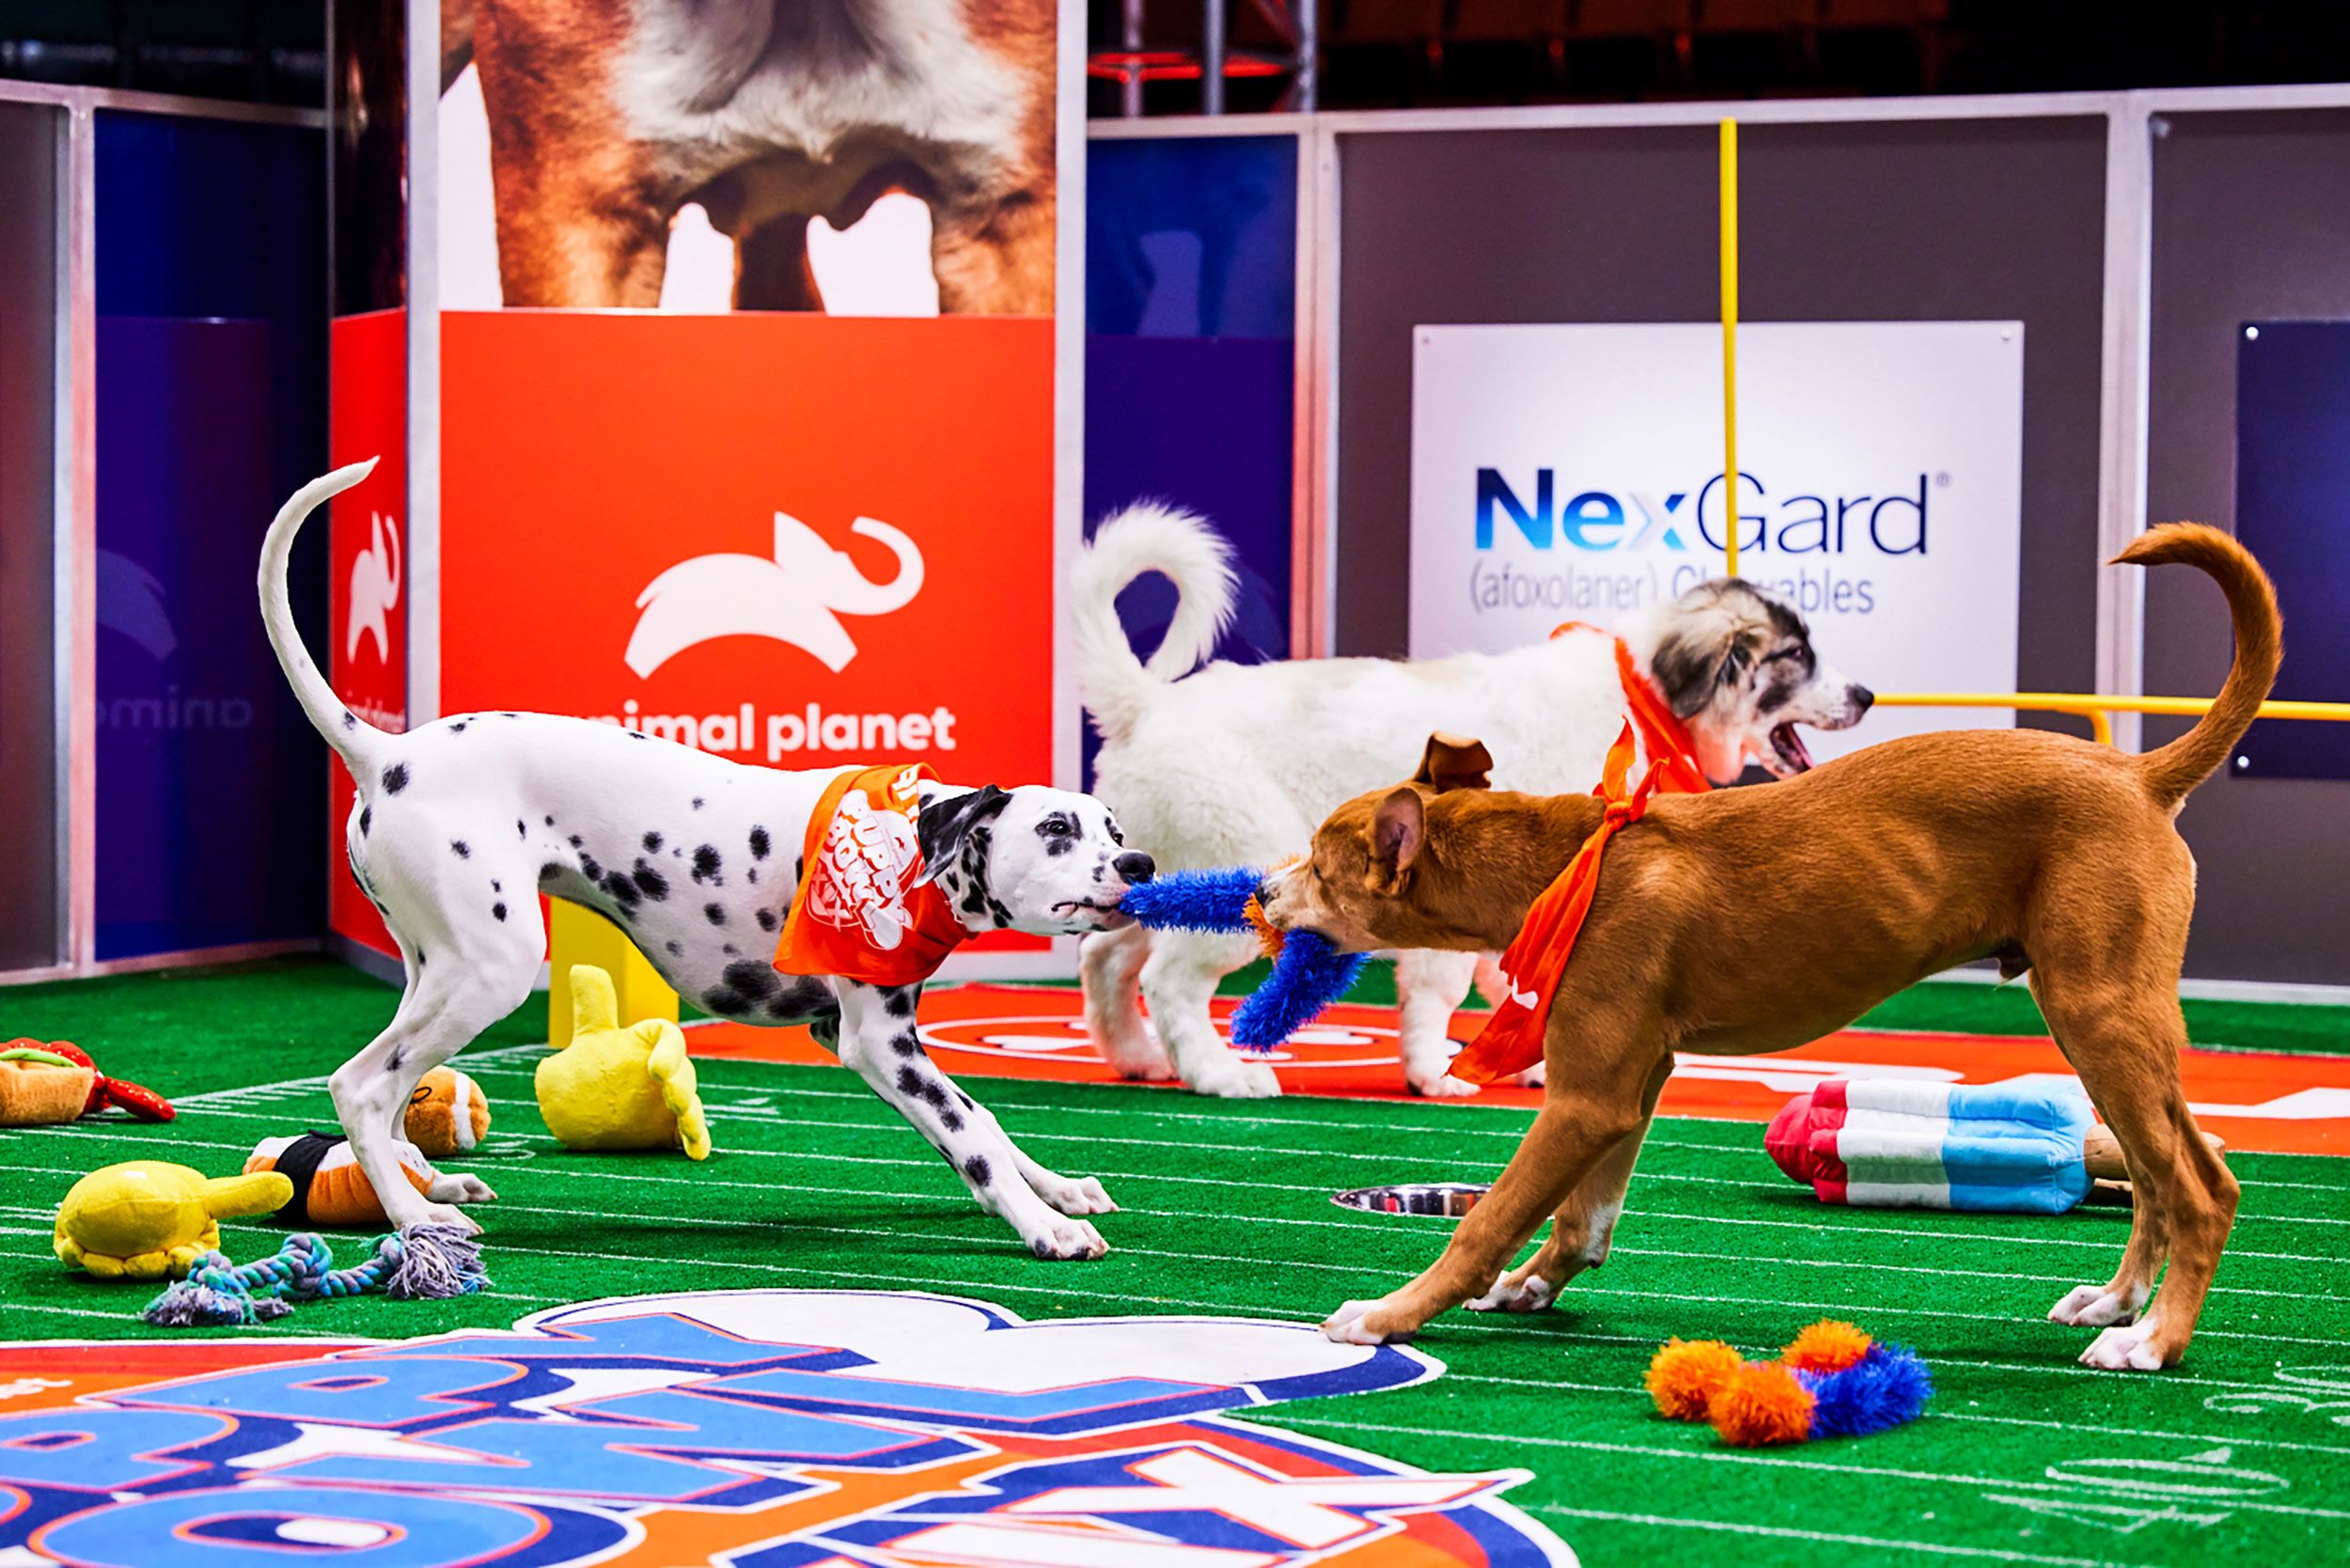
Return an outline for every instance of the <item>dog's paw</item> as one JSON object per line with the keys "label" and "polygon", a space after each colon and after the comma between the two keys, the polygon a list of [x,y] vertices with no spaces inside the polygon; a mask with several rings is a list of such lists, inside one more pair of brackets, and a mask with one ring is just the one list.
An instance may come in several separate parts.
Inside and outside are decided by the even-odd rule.
{"label": "dog's paw", "polygon": [[1511,1082],[1519,1087],[1542,1090],[1546,1085],[1546,1064],[1539,1063],[1515,1075]]}
{"label": "dog's paw", "polygon": [[2159,1371],[2164,1364],[2160,1355],[2152,1343],[2155,1324],[2152,1317],[2138,1323],[2105,1329],[2079,1356],[2080,1364],[2105,1370]]}
{"label": "dog's paw", "polygon": [[1187,1080],[1194,1092],[1213,1097],[1246,1099],[1278,1097],[1282,1092],[1273,1069],[1263,1064],[1227,1058],[1220,1061],[1210,1064]]}
{"label": "dog's paw", "polygon": [[1109,1247],[1092,1225],[1081,1218],[1058,1218],[1031,1231],[1024,1229],[1023,1237],[1037,1259],[1050,1261],[1067,1261],[1098,1259],[1106,1255]]}
{"label": "dog's paw", "polygon": [[486,1183],[472,1175],[460,1173],[439,1173],[427,1188],[427,1196],[437,1202],[457,1205],[495,1200],[496,1194]]}
{"label": "dog's paw", "polygon": [[2102,1326],[2135,1323],[2144,1301],[2143,1294],[2134,1301],[2118,1295],[2102,1286],[2088,1285],[2075,1289],[2052,1307],[2047,1314],[2050,1321],[2070,1325]]}
{"label": "dog's paw", "polygon": [[1108,1065],[1123,1078],[1134,1081],[1157,1082],[1173,1081],[1179,1074],[1170,1055],[1146,1022],[1136,1018],[1133,1027],[1107,1033],[1095,1030],[1098,1047]]}
{"label": "dog's paw", "polygon": [[1031,1183],[1032,1187],[1045,1203],[1063,1215],[1073,1216],[1117,1212],[1119,1207],[1109,1197],[1097,1179],[1055,1176],[1046,1181]]}
{"label": "dog's paw", "polygon": [[445,1202],[433,1202],[412,1215],[406,1215],[392,1216],[393,1228],[402,1230],[417,1224],[453,1227],[467,1235],[479,1235],[482,1231],[481,1225],[460,1209]]}
{"label": "dog's paw", "polygon": [[1462,1098],[1477,1095],[1480,1086],[1449,1076],[1449,1058],[1444,1061],[1426,1065],[1406,1063],[1406,1084],[1413,1094],[1433,1099]]}
{"label": "dog's paw", "polygon": [[1411,1330],[1398,1330],[1392,1323],[1383,1301],[1349,1300],[1319,1325],[1324,1339],[1342,1344],[1370,1345],[1407,1341],[1412,1336]]}
{"label": "dog's paw", "polygon": [[1104,1053],[1110,1066],[1123,1080],[1154,1083],[1171,1082],[1179,1076],[1171,1058],[1165,1052],[1154,1048],[1155,1054],[1149,1055],[1124,1052]]}
{"label": "dog's paw", "polygon": [[1534,1312],[1548,1309],[1555,1302],[1558,1289],[1547,1279],[1527,1269],[1501,1275],[1485,1294],[1465,1304],[1468,1309],[1478,1311]]}
{"label": "dog's paw", "polygon": [[2124,1297],[2103,1286],[2081,1286],[2048,1309],[2051,1324],[2072,1324],[2079,1328],[2102,1328],[2109,1324],[2136,1324],[2141,1311],[2146,1311],[2146,1301],[2154,1294],[2141,1286]]}

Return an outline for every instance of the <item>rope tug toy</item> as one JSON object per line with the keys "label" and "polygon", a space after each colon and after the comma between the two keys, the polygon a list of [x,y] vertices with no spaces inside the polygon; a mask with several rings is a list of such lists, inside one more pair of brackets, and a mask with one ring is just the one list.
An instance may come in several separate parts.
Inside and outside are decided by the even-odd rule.
{"label": "rope tug toy", "polygon": [[159,1326],[237,1326],[271,1321],[290,1313],[297,1303],[381,1293],[394,1299],[438,1299],[478,1292],[489,1283],[473,1239],[455,1227],[427,1225],[379,1237],[366,1262],[336,1270],[328,1243],[315,1231],[289,1235],[277,1254],[240,1266],[215,1249],[201,1254],[186,1278],[166,1288],[145,1308],[144,1321]]}
{"label": "rope tug toy", "polygon": [[1644,1381],[1659,1413],[1672,1419],[1710,1422],[1726,1444],[1738,1447],[1777,1446],[1826,1437],[1868,1435],[1916,1420],[1933,1391],[1930,1371],[1914,1351],[1878,1341],[1851,1323],[1824,1319],[1802,1331],[1773,1363],[1749,1362],[1725,1341],[1671,1340],[1655,1354]]}
{"label": "rope tug toy", "polygon": [[1261,1055],[1278,1045],[1343,995],[1358,976],[1368,955],[1338,953],[1321,934],[1306,931],[1282,933],[1268,925],[1255,896],[1265,873],[1251,868],[1167,872],[1128,890],[1119,908],[1146,928],[1188,930],[1214,933],[1254,932],[1275,966],[1266,980],[1242,1003],[1230,1021],[1234,1046]]}

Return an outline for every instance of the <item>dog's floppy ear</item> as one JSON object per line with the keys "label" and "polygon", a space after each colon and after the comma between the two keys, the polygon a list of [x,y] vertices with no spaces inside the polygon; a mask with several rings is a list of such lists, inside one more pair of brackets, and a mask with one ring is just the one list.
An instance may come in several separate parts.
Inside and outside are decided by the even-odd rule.
{"label": "dog's floppy ear", "polygon": [[925,863],[916,886],[933,881],[941,870],[956,863],[974,831],[1001,814],[1012,799],[1010,793],[991,784],[963,794],[945,797],[920,808],[916,820],[916,838]]}
{"label": "dog's floppy ear", "polygon": [[1487,748],[1478,740],[1438,731],[1431,734],[1414,782],[1427,785],[1439,793],[1457,789],[1489,790],[1493,760]]}
{"label": "dog's floppy ear", "polygon": [[1425,808],[1420,792],[1409,784],[1396,787],[1375,808],[1370,833],[1370,868],[1371,884],[1378,892],[1394,893],[1424,846],[1426,835]]}
{"label": "dog's floppy ear", "polygon": [[1756,653],[1747,645],[1747,638],[1742,635],[1732,642],[1725,651],[1716,675],[1716,683],[1724,687],[1733,687],[1742,681],[1753,666]]}

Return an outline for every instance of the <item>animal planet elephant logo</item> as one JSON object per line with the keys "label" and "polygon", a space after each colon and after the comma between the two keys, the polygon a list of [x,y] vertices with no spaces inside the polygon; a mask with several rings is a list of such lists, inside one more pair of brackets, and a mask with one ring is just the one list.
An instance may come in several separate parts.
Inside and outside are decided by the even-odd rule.
{"label": "animal planet elephant logo", "polygon": [[689,647],[729,635],[761,636],[801,648],[838,674],[856,656],[857,648],[839,617],[884,615],[902,608],[916,598],[924,582],[924,559],[916,544],[901,529],[869,517],[858,517],[851,531],[886,545],[896,558],[896,572],[886,583],[864,575],[852,557],[794,517],[775,512],[773,558],[721,552],[689,558],[659,573],[635,600],[640,613],[623,657],[631,670],[643,679]]}
{"label": "animal planet elephant logo", "polygon": [[96,552],[96,598],[98,625],[128,636],[158,662],[175,651],[178,640],[167,612],[163,585],[153,573],[134,560],[116,551],[101,549]]}
{"label": "animal planet elephant logo", "polygon": [[399,603],[401,575],[401,546],[397,520],[374,511],[370,542],[357,553],[352,565],[345,658],[353,660],[364,638],[373,636],[378,663],[389,662],[388,614]]}

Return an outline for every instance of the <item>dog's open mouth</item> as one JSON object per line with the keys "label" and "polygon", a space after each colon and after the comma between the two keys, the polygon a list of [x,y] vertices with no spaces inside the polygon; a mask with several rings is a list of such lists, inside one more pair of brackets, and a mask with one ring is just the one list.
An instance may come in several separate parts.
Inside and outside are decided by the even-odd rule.
{"label": "dog's open mouth", "polygon": [[1121,911],[1116,903],[1103,903],[1089,900],[1072,900],[1054,904],[1053,911],[1057,917],[1074,917],[1081,911],[1089,912],[1100,921],[1100,929],[1112,930],[1131,923],[1132,917]]}
{"label": "dog's open mouth", "polygon": [[1792,722],[1774,727],[1769,732],[1769,740],[1775,753],[1793,774],[1806,772],[1813,766],[1813,760]]}

